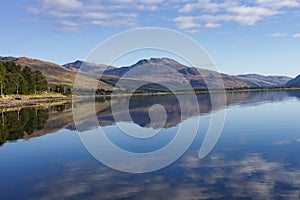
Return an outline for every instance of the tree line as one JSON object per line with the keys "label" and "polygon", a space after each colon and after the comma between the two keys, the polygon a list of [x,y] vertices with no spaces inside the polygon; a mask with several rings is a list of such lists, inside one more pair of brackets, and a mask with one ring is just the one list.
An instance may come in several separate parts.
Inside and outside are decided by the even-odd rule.
{"label": "tree line", "polygon": [[48,86],[47,80],[46,79],[42,72],[38,70],[32,71],[30,67],[27,66],[23,68],[19,65],[13,62],[4,62],[0,61],[0,80],[1,94],[34,94],[43,92],[47,90]]}

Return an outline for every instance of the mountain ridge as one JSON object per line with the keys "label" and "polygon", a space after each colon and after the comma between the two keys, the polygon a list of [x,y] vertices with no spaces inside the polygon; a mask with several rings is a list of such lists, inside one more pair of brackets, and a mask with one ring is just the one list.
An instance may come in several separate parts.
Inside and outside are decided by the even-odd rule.
{"label": "mountain ridge", "polygon": [[[149,72],[142,71],[131,77],[126,77],[132,81],[151,81],[147,74],[154,73],[157,69],[162,70],[157,78],[158,82],[162,84],[169,83],[181,85],[184,84],[177,81],[178,76],[184,77],[193,88],[205,88],[208,81],[212,87],[221,88],[222,84],[216,77],[221,76],[225,86],[225,88],[240,88],[263,87],[270,87],[287,86],[287,83],[293,79],[286,76],[267,76],[256,74],[250,74],[238,75],[236,76],[205,69],[186,66],[170,58],[157,58],[143,59],[130,66],[120,67],[109,66],[102,64],[89,63],[84,61],[79,60],[61,65],[36,59],[21,57],[10,57],[12,56],[4,57],[0,56],[0,61],[6,62],[10,61],[19,64],[23,67],[28,66],[35,70],[40,70],[46,77],[50,85],[51,84],[60,84],[72,87],[73,85],[76,74],[79,70],[83,71],[88,78],[97,78],[96,74],[103,74],[102,78],[100,82],[100,87],[107,89],[112,90],[114,86],[112,83],[117,81],[126,73],[133,69],[146,64],[150,66]],[[172,72],[165,69],[163,66],[167,66],[173,68]]]}
{"label": "mountain ridge", "polygon": [[[189,67],[182,64],[174,60],[167,58],[152,58],[150,59],[145,59],[141,60],[134,64],[130,66],[123,67],[110,69],[105,71],[104,74],[116,76],[121,77],[130,70],[135,68],[146,64],[148,65],[161,66],[163,65],[170,66],[183,76],[188,80],[190,85],[195,88],[205,88],[208,81],[211,87],[212,86],[216,88],[222,88],[222,83],[216,78],[221,76],[223,80],[225,88],[231,88],[254,87],[273,87],[282,86],[292,79],[292,78],[284,76],[266,76],[255,74],[250,74],[234,76],[223,73],[219,73],[215,71],[210,70],[201,68]],[[145,71],[145,74],[141,73],[139,77],[133,77],[139,80],[145,80],[150,81],[147,77],[148,74]],[[169,79],[171,82],[175,76],[170,72],[170,77],[167,77],[167,73],[165,73],[165,79]],[[162,70],[164,68],[159,68]]]}
{"label": "mountain ridge", "polygon": [[300,87],[300,75],[298,75],[298,76],[291,80],[286,83],[286,86],[289,87]]}
{"label": "mountain ridge", "polygon": [[250,81],[259,85],[263,87],[284,86],[282,85],[284,85],[289,81],[291,80],[291,77],[284,76],[280,76],[270,75],[266,76],[258,74],[244,74],[235,76],[245,81]]}

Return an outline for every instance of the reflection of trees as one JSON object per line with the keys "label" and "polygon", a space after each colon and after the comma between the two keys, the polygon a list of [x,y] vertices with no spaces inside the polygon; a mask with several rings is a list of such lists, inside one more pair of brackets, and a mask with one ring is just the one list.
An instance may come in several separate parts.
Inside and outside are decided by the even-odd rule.
{"label": "reflection of trees", "polygon": [[7,141],[14,141],[16,140],[24,137],[24,135],[28,135],[33,134],[36,130],[40,130],[43,129],[44,125],[46,122],[48,118],[48,112],[46,109],[30,108],[24,108],[18,111],[13,111],[2,113],[1,117],[0,130],[0,145],[2,145]]}

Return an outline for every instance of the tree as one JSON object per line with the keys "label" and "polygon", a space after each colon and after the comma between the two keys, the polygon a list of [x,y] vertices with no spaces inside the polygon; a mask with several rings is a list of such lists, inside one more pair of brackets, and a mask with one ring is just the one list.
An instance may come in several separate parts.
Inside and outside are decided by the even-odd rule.
{"label": "tree", "polygon": [[4,84],[4,94],[13,94],[16,90],[15,91],[16,87],[14,82],[14,78],[11,73],[7,73],[6,75],[5,73]]}
{"label": "tree", "polygon": [[2,62],[0,62],[0,93],[2,96],[4,91],[3,90],[5,81],[6,69]]}
{"label": "tree", "polygon": [[64,86],[62,85],[57,85],[55,88],[55,92],[60,93],[64,93]]}
{"label": "tree", "polygon": [[16,64],[13,62],[4,62],[0,61],[0,86],[2,86],[3,90],[3,94],[33,94],[37,92],[42,92],[46,90],[47,90],[47,86],[48,84],[45,77],[44,76],[41,72],[37,70],[33,72],[30,67],[27,66],[22,70],[21,66]]}
{"label": "tree", "polygon": [[15,79],[14,77],[14,82],[16,86],[16,89],[15,94],[29,94],[28,88],[28,84],[25,79],[22,75],[23,74],[16,74],[14,75]]}
{"label": "tree", "polygon": [[48,87],[48,84],[46,79],[40,71],[36,70],[35,72],[34,70],[35,83],[36,91],[39,92],[46,91]]}
{"label": "tree", "polygon": [[25,94],[32,94],[36,92],[36,88],[35,90],[36,84],[35,79],[35,75],[32,71],[30,67],[26,66],[22,71],[22,74],[24,78],[27,83],[27,90]]}

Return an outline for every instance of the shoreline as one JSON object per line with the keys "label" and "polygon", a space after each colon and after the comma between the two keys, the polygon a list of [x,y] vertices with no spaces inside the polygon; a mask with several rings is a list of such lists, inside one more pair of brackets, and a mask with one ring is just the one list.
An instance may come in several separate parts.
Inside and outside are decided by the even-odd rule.
{"label": "shoreline", "polygon": [[0,98],[0,111],[18,110],[19,109],[26,107],[34,107],[39,106],[52,105],[66,103],[71,103],[72,101],[72,96],[56,95],[34,95],[30,96],[24,95],[10,95],[3,98]]}
{"label": "shoreline", "polygon": [[[0,111],[4,111],[15,110],[20,109],[25,107],[46,106],[61,104],[66,103],[72,103],[72,100],[89,98],[91,96],[80,96],[72,95],[68,96],[57,94],[49,94],[51,95],[44,94],[39,95],[10,95],[0,98]],[[247,88],[243,89],[236,89],[216,90],[212,90],[196,91],[194,92],[190,91],[170,93],[171,92],[147,92],[143,93],[125,94],[120,94],[95,95],[95,98],[106,97],[119,97],[142,96],[148,96],[165,95],[176,94],[180,95],[187,94],[203,94],[224,92],[227,93],[250,92],[269,91],[291,91],[300,90],[300,88]]]}

